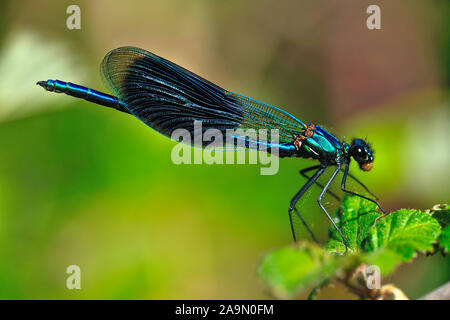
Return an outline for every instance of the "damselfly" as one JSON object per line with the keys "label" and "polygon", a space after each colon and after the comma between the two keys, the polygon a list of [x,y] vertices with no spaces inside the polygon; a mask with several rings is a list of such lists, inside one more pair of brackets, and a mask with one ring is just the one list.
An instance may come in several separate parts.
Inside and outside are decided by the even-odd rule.
{"label": "damselfly", "polygon": [[[101,64],[101,73],[104,83],[113,92],[114,96],[68,82],[57,80],[40,81],[36,83],[49,91],[62,93],[131,114],[152,128],[168,137],[177,129],[182,128],[194,133],[194,122],[201,121],[203,130],[216,129],[224,133],[229,129],[255,129],[277,129],[279,133],[279,144],[267,146],[267,152],[277,147],[280,157],[296,157],[317,159],[319,164],[299,171],[308,180],[300,189],[291,200],[288,211],[294,241],[296,241],[293,220],[293,212],[297,215],[315,242],[316,238],[296,207],[297,202],[314,183],[323,188],[318,198],[318,204],[339,233],[347,248],[347,240],[322,203],[325,194],[338,173],[343,170],[341,185],[342,191],[368,200],[374,203],[383,211],[377,202],[378,198],[369,191],[367,187],[349,173],[349,166],[352,158],[357,162],[362,170],[367,171],[372,169],[374,158],[373,151],[367,142],[361,139],[355,139],[349,144],[338,139],[321,127],[314,124],[306,124],[283,110],[226,90],[169,61],[145,50],[133,47],[122,47],[113,50],[106,55]],[[364,188],[374,199],[346,189],[346,183],[348,175]],[[318,180],[328,167],[335,167],[331,176],[323,186]],[[258,146],[259,141],[251,141],[247,139],[245,147]],[[315,172],[310,176],[306,174],[311,171]]]}

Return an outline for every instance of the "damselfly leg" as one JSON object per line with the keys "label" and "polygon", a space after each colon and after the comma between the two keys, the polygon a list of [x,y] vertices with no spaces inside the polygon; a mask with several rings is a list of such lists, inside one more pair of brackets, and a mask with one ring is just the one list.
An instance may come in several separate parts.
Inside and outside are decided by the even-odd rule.
{"label": "damselfly leg", "polygon": [[[386,213],[377,200],[372,199],[354,192],[346,189],[346,183],[347,177],[349,174],[349,163],[347,163],[345,167],[343,176],[341,184],[341,190],[349,194],[363,198],[376,204],[381,211],[383,212],[383,216],[387,215],[386,214]],[[359,183],[366,191],[377,199],[377,198],[373,193],[368,190],[366,186],[353,177],[352,177],[355,181]]]}
{"label": "damselfly leg", "polygon": [[[347,175],[360,185],[364,190],[372,196],[378,201],[379,199],[376,195],[369,190],[368,187],[367,187],[358,179],[347,170]],[[341,169],[344,173],[345,175],[345,169]]]}
{"label": "damselfly leg", "polygon": [[[292,211],[294,210],[296,214],[304,225],[308,232],[314,240],[316,242],[318,242],[310,229],[298,211],[295,207],[296,204],[307,190],[314,184],[318,185],[322,190],[319,196],[318,201],[320,207],[325,213],[342,238],[347,250],[348,246],[347,240],[344,235],[324,206],[322,202],[324,195],[327,193],[334,197],[336,200],[341,201],[340,197],[330,190],[329,189],[331,184],[341,169],[343,172],[343,176],[341,184],[341,190],[349,194],[363,198],[376,204],[385,215],[385,212],[378,202],[378,198],[361,182],[355,177],[349,173],[349,165],[348,162],[343,170],[341,165],[338,165],[332,175],[324,185],[318,182],[319,177],[323,174],[326,168],[322,165],[316,165],[300,170],[300,174],[308,179],[306,183],[295,196],[292,200],[289,209],[289,215],[294,241],[296,241],[296,239],[292,217]],[[347,176],[351,178],[359,184],[364,190],[375,198],[375,200],[346,189]],[[310,177],[306,172],[317,170],[314,175]]]}
{"label": "damselfly leg", "polygon": [[[323,165],[316,165],[314,166],[305,168],[299,171],[299,173],[303,176],[308,179],[312,178],[306,174],[308,172],[319,168]],[[327,190],[328,195],[329,194],[338,201],[340,202],[341,200],[341,198],[333,192],[331,190]],[[325,187],[320,183],[317,181],[314,183],[322,189]]]}
{"label": "damselfly leg", "polygon": [[[379,199],[375,194],[371,192],[365,184],[364,184],[347,170],[347,176],[354,180],[357,183],[368,193],[376,199],[374,200],[379,200]],[[316,165],[314,166],[308,167],[301,170],[299,172],[302,176],[308,179],[312,178],[311,177],[305,173],[317,169],[322,166],[320,165]],[[341,201],[341,198],[335,193],[330,190],[327,190],[327,193],[331,195],[332,197],[338,201]],[[325,187],[322,184],[317,181],[316,180],[315,184],[322,189]],[[345,174],[345,167],[343,170],[341,167],[341,171]],[[345,191],[347,190],[342,190]]]}
{"label": "damselfly leg", "polygon": [[292,199],[290,203],[289,210],[288,209],[292,234],[293,236],[294,242],[296,242],[296,238],[294,226],[292,216],[292,211],[294,211],[301,221],[314,241],[318,243],[318,242],[313,233],[304,220],[295,206],[299,200],[304,194],[317,180],[325,171],[326,167],[320,165],[318,169],[315,173],[302,187]]}
{"label": "damselfly leg", "polygon": [[322,200],[324,195],[327,191],[330,185],[333,181],[340,170],[341,169],[341,165],[339,164],[335,170],[330,178],[325,185],[320,194],[318,200],[319,205],[323,211],[324,211],[328,218],[332,223],[335,228],[339,233],[343,240],[345,247],[346,247],[345,251],[346,253],[348,249],[348,245],[347,240],[331,216],[327,211],[324,206],[323,207]]}

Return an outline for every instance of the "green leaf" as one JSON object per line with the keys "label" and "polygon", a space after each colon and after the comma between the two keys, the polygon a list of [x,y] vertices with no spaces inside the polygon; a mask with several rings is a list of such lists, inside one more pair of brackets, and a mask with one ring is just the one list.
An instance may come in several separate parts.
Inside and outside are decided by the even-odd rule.
{"label": "green leaf", "polygon": [[366,250],[370,252],[382,248],[387,248],[396,252],[401,255],[404,262],[408,261],[415,256],[416,251],[431,251],[440,233],[441,228],[438,222],[428,214],[415,209],[401,209],[381,219],[374,227],[370,229],[368,240],[366,244]]}
{"label": "green leaf", "polygon": [[438,239],[438,243],[441,250],[446,254],[450,251],[450,206],[447,204],[438,204],[432,207],[434,208],[425,211],[437,220],[443,229]]}
{"label": "green leaf", "polygon": [[344,253],[346,248],[345,247],[344,242],[332,239],[331,239],[324,245],[324,249],[330,254],[342,254]]}
{"label": "green leaf", "polygon": [[[371,227],[375,224],[376,220],[381,214],[377,212],[377,205],[360,197],[354,196],[346,196],[337,211],[335,217],[336,223],[339,227],[348,241],[348,245],[351,250],[358,252],[362,243],[367,236]],[[337,230],[331,224],[329,234],[330,241],[326,245],[326,247],[329,252],[333,252],[332,249],[336,249],[336,252],[344,252],[339,249],[343,246],[345,250],[341,237]],[[342,243],[342,245],[335,243],[335,241]]]}
{"label": "green leaf", "polygon": [[437,204],[439,205],[435,205],[432,209],[426,211],[430,214],[430,215],[438,221],[443,228],[444,228],[449,225],[450,225],[450,209],[448,204]]}
{"label": "green leaf", "polygon": [[342,282],[351,277],[361,264],[374,265],[379,266],[382,277],[391,274],[399,265],[410,260],[420,251],[432,251],[438,242],[444,252],[449,252],[450,242],[449,205],[438,205],[425,212],[411,209],[402,209],[391,213],[384,217],[377,210],[376,205],[371,202],[356,196],[346,196],[337,211],[334,220],[348,240],[349,248],[347,252],[341,237],[334,227],[330,226],[328,240],[323,249],[314,244],[303,242],[298,245],[276,250],[266,255],[259,269],[259,275],[269,286],[277,297],[284,298],[289,297],[307,287],[314,287],[309,298],[314,298],[318,291],[329,283],[336,279]]}
{"label": "green leaf", "polygon": [[447,225],[442,231],[438,239],[439,245],[442,248],[443,252],[447,254],[450,250],[450,225]]}
{"label": "green leaf", "polygon": [[313,285],[317,285],[333,274],[337,268],[336,260],[331,256],[326,253],[323,249],[312,243],[301,243],[297,246],[286,247],[271,252],[265,256],[259,269],[258,274],[272,289],[275,296],[281,298],[286,298],[294,294],[307,286]]}

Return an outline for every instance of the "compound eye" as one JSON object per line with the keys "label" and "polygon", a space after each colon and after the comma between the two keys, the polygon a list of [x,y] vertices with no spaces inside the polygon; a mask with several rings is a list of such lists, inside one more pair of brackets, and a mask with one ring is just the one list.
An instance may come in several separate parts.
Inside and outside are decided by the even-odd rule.
{"label": "compound eye", "polygon": [[365,149],[359,146],[354,149],[354,157],[356,161],[360,162],[366,160],[367,156],[367,153]]}
{"label": "compound eye", "polygon": [[366,159],[368,156],[367,150],[363,148],[360,148],[360,154],[362,158]]}

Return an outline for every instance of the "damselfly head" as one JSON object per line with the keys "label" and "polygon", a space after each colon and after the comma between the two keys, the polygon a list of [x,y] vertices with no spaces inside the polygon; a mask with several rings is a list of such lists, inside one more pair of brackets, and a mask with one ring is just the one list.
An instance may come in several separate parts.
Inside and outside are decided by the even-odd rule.
{"label": "damselfly head", "polygon": [[374,157],[374,153],[369,144],[365,141],[361,139],[354,139],[351,145],[349,150],[349,154],[353,157],[363,171],[370,171],[373,166]]}

